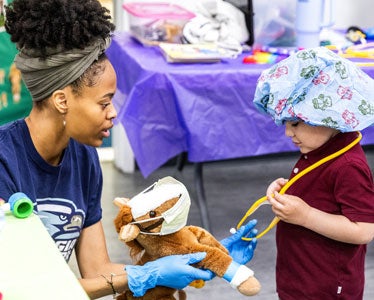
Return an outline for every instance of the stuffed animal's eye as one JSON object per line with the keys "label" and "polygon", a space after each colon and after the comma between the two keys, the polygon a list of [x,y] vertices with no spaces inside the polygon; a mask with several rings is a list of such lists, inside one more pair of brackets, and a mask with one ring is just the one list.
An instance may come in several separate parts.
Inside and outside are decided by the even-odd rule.
{"label": "stuffed animal's eye", "polygon": [[150,211],[149,214],[150,217],[153,218],[156,216],[156,212],[154,211]]}

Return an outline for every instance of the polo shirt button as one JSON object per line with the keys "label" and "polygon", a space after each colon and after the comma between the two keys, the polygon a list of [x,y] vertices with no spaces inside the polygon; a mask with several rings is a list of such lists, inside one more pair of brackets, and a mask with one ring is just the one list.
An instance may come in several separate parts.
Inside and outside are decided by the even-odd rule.
{"label": "polo shirt button", "polygon": [[298,168],[294,168],[293,172],[296,174],[298,173],[299,169]]}
{"label": "polo shirt button", "polygon": [[304,159],[308,159],[308,156],[306,155],[304,155]]}

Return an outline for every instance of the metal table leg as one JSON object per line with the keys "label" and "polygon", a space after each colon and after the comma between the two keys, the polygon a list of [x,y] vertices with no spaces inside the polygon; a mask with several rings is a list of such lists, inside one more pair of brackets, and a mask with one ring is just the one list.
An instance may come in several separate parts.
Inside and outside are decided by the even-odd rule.
{"label": "metal table leg", "polygon": [[207,207],[207,203],[206,199],[204,186],[203,181],[203,164],[201,163],[194,163],[194,180],[197,198],[197,202],[200,212],[200,214],[203,226],[206,230],[210,231],[210,224],[208,212]]}
{"label": "metal table leg", "polygon": [[186,163],[187,159],[187,153],[185,152],[183,152],[178,155],[176,163],[176,167],[178,172],[182,172],[183,169]]}
{"label": "metal table leg", "polygon": [[[203,181],[203,163],[194,163],[194,183],[196,194],[196,199],[200,214],[202,225],[206,230],[210,231],[210,224],[208,212],[204,186]],[[187,153],[183,151],[177,158],[176,167],[178,172],[182,172],[185,165],[187,161]]]}

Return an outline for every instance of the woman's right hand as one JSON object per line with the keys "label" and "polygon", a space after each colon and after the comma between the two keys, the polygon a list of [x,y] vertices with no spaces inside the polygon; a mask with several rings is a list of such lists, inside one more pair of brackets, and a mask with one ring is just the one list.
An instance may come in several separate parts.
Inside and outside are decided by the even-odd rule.
{"label": "woman's right hand", "polygon": [[201,261],[206,255],[205,251],[196,253],[181,255],[174,255],[163,257],[147,263],[142,266],[136,265],[137,266],[129,265],[125,267],[128,277],[128,285],[130,289],[136,297],[140,297],[144,295],[148,289],[153,288],[156,286],[165,286],[177,289],[182,289],[192,282],[192,281],[200,279],[206,281],[211,280],[214,276],[212,272],[208,270],[199,269],[192,266],[191,265]]}

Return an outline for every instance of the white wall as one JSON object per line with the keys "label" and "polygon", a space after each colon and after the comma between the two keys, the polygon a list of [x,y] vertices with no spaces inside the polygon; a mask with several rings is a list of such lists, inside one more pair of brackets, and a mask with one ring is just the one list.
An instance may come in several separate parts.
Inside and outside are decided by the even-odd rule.
{"label": "white wall", "polygon": [[362,27],[374,27],[374,16],[372,6],[373,8],[373,0],[335,0],[336,12],[336,21],[334,27],[337,28],[344,29],[352,25]]}

